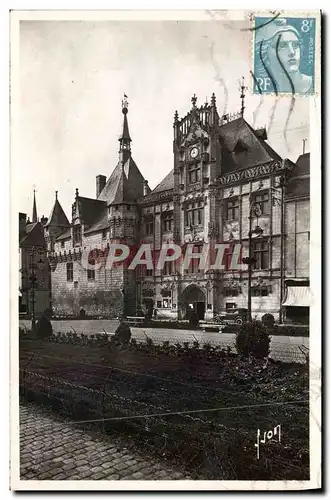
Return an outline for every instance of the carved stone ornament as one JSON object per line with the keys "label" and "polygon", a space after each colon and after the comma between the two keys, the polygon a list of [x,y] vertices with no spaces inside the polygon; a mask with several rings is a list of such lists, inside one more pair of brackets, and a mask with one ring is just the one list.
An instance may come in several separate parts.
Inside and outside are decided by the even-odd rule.
{"label": "carved stone ornament", "polygon": [[179,244],[180,242],[180,233],[179,228],[175,228],[173,232],[173,241],[175,244]]}
{"label": "carved stone ornament", "polygon": [[227,184],[247,179],[252,179],[258,177],[267,175],[272,173],[278,170],[282,170],[282,165],[278,162],[272,162],[270,163],[256,166],[256,167],[249,168],[245,170],[237,172],[233,172],[229,174],[219,177],[220,184]]}
{"label": "carved stone ornament", "polygon": [[208,224],[208,237],[210,238],[217,237],[219,232],[216,223],[212,221],[211,220]]}

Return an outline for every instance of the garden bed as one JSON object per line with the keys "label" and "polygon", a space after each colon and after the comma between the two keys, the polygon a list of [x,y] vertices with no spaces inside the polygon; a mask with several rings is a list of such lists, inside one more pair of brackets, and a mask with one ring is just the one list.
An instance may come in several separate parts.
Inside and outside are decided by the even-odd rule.
{"label": "garden bed", "polygon": [[[112,420],[101,423],[105,431],[116,430],[135,437],[139,443],[172,460],[180,459],[189,471],[198,478],[227,480],[234,479],[295,479],[309,479],[309,418],[308,405],[299,402],[309,399],[308,367],[294,364],[251,362],[241,360],[234,354],[209,346],[171,346],[165,342],[163,346],[155,346],[150,340],[145,344],[130,343],[127,347],[116,347],[105,335],[93,340],[71,336],[51,341],[38,341],[31,336],[24,337],[20,343],[21,390],[25,397],[49,404],[71,416],[75,420],[86,419],[121,418],[125,420]],[[277,424],[282,426],[282,444],[271,442],[260,452],[261,458],[257,461],[255,443],[258,428],[262,432],[273,429]]]}

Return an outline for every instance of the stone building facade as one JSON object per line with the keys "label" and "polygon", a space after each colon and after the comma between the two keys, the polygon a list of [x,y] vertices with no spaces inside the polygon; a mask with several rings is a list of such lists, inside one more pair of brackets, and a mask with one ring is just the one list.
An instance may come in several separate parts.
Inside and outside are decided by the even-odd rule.
{"label": "stone building facade", "polygon": [[[52,302],[54,313],[60,315],[77,315],[82,308],[87,314],[110,317],[122,314],[135,315],[140,308],[149,311],[156,307],[159,317],[183,319],[193,307],[201,319],[211,319],[214,315],[236,308],[247,308],[248,292],[248,269],[240,261],[247,254],[250,213],[253,227],[259,226],[261,235],[252,238],[252,250],[255,261],[252,277],[252,313],[258,317],[269,311],[280,320],[286,295],[286,279],[295,276],[308,280],[309,270],[303,253],[310,251],[307,236],[309,229],[309,154],[305,159],[305,173],[301,172],[302,159],[296,164],[278,155],[267,142],[266,129],[255,129],[245,121],[243,114],[219,116],[214,93],[210,102],[199,106],[194,95],[189,112],[181,119],[174,113],[173,168],[153,191],[133,160],[128,123],[128,107],[126,99],[122,102],[123,120],[123,131],[119,141],[119,161],[109,178],[100,174],[96,179],[96,199],[83,198],[76,189],[70,223],[57,198],[45,228],[45,233],[52,272]],[[131,271],[126,264],[107,269],[104,265],[110,243],[123,243],[134,249],[145,243],[152,245],[154,263],[158,260],[163,243],[176,243],[183,250],[201,254],[207,244],[211,248],[220,243],[226,245],[221,269],[199,268],[199,259],[193,259],[188,268],[184,270],[183,259],[167,263],[160,271],[155,264],[151,270],[142,265]],[[295,190],[303,181],[307,188],[304,197]],[[294,237],[297,255],[292,257]],[[91,263],[91,269],[86,269],[86,259]],[[251,209],[259,206],[258,214]]]}

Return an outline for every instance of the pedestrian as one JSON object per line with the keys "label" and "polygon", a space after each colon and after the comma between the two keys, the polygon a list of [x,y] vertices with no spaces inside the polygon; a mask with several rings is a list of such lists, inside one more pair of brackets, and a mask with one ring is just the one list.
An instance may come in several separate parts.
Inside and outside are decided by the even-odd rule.
{"label": "pedestrian", "polygon": [[157,312],[158,312],[157,308],[154,308],[153,312],[154,320],[158,319],[157,318]]}

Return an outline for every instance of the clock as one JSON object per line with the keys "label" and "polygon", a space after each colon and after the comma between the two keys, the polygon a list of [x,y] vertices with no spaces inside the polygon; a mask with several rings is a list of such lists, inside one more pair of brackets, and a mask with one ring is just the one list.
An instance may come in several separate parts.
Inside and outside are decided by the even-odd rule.
{"label": "clock", "polygon": [[196,158],[198,156],[199,152],[198,148],[197,147],[193,147],[190,152],[190,153],[191,158]]}

